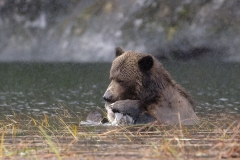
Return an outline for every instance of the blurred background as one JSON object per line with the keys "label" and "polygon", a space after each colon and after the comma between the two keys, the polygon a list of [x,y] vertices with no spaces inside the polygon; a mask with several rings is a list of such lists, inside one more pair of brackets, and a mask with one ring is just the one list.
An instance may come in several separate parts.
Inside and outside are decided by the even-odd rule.
{"label": "blurred background", "polygon": [[172,60],[205,59],[211,59],[225,61],[240,61],[240,1],[236,0],[161,0],[58,0],[0,0],[0,61],[31,61],[49,62],[53,61],[64,62],[111,62],[114,55],[113,53],[116,46],[121,46],[127,50],[132,50],[149,53],[153,54],[159,58]]}

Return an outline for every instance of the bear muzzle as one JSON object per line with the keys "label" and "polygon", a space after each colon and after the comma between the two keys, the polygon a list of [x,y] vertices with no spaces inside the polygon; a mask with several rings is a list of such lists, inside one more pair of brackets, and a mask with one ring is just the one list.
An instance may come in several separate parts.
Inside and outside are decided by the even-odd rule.
{"label": "bear muzzle", "polygon": [[111,94],[107,91],[106,91],[103,96],[103,99],[107,102],[111,103],[112,101],[112,94]]}
{"label": "bear muzzle", "polygon": [[117,101],[118,99],[119,101],[119,97],[118,94],[115,94],[119,92],[120,91],[116,92],[116,90],[119,90],[115,88],[118,88],[115,83],[111,82],[104,94],[103,97],[104,100],[109,103],[113,103]]}

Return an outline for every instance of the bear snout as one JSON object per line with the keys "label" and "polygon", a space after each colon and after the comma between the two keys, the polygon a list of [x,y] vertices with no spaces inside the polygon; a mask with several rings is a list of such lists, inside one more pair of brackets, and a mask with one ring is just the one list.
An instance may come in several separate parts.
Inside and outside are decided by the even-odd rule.
{"label": "bear snout", "polygon": [[103,99],[107,102],[112,102],[112,95],[107,91],[106,91],[103,96]]}

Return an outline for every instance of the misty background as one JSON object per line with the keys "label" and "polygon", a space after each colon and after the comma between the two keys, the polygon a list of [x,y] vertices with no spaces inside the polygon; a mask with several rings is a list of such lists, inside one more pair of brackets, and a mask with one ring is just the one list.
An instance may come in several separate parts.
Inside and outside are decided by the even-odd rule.
{"label": "misty background", "polygon": [[121,45],[125,50],[133,50],[141,52],[150,53],[162,59],[174,60],[203,59],[211,59],[223,61],[235,61],[240,62],[240,9],[240,1],[236,0],[160,0],[57,0],[0,0],[0,61],[4,62],[8,61],[47,62],[111,62],[114,56],[114,48]]}

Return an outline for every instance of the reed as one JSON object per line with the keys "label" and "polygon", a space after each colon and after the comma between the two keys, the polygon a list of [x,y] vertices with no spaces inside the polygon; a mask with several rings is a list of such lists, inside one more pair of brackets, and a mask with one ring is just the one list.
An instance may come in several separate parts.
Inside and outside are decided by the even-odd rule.
{"label": "reed", "polygon": [[65,159],[73,158],[92,159],[124,159],[128,158],[137,159],[141,158],[150,159],[192,159],[199,158],[206,159],[210,158],[214,159],[231,158],[240,157],[240,121],[237,117],[226,116],[224,121],[212,121],[202,116],[200,125],[190,126],[177,125],[175,126],[165,126],[154,123],[143,125],[119,126],[93,126],[79,125],[82,118],[79,117],[68,108],[61,104],[61,110],[56,111],[56,116],[50,116],[44,113],[36,116],[26,115],[18,115],[15,112],[13,116],[6,116],[6,118],[0,121],[0,131],[1,135],[0,152],[0,157],[3,159]]}

